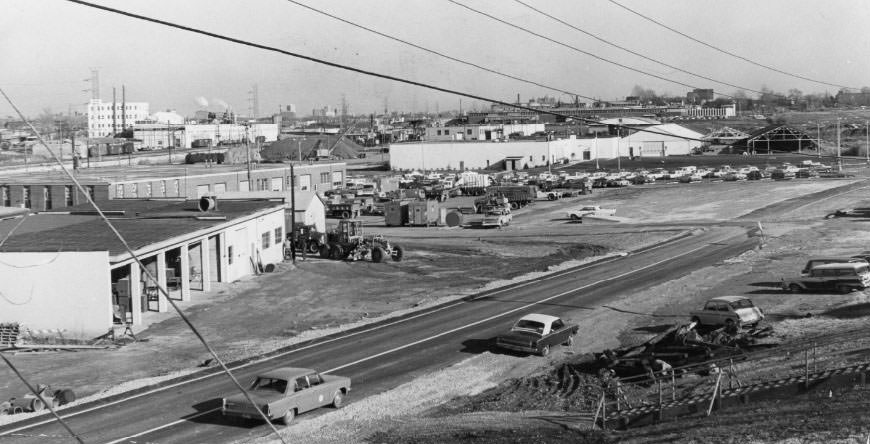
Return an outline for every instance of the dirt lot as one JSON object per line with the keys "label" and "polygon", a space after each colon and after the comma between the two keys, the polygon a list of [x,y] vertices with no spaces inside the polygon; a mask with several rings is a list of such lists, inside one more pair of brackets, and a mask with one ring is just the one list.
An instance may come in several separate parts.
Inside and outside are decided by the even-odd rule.
{"label": "dirt lot", "polygon": [[[230,284],[188,305],[185,310],[228,360],[249,356],[382,316],[462,296],[505,281],[572,264],[594,256],[627,250],[669,238],[687,229],[690,221],[709,222],[728,220],[782,200],[847,184],[853,181],[798,180],[786,182],[711,183],[633,187],[557,202],[541,202],[518,213],[512,225],[502,230],[478,230],[369,227],[401,243],[408,253],[406,262],[382,264],[342,263],[315,259],[302,262],[294,269],[286,263],[273,273]],[[583,403],[582,390],[567,391],[558,405],[535,404],[528,393],[540,393],[545,385],[521,378],[540,373],[545,380],[561,359],[648,337],[645,328],[671,322],[713,294],[752,294],[760,288],[754,285],[793,271],[806,255],[855,251],[858,239],[867,239],[862,222],[844,219],[825,221],[820,217],[836,208],[855,206],[856,193],[849,193],[765,223],[768,240],[764,248],[635,295],[622,295],[610,306],[627,307],[642,315],[609,310],[565,314],[580,321],[589,331],[619,331],[620,335],[588,336],[576,342],[573,348],[543,360],[485,353],[383,394],[351,404],[342,410],[303,420],[285,432],[298,438],[336,422],[341,425],[321,434],[321,442],[358,442],[380,430],[373,442],[409,442],[416,429],[397,425],[421,421],[434,434],[431,442],[473,440],[479,435],[497,443],[504,429],[488,432],[486,426],[452,435],[438,435],[445,414],[474,415],[458,398],[452,410],[438,410],[436,417],[428,420],[432,410],[449,400],[495,388],[507,393],[489,411],[562,410]],[[142,378],[162,377],[192,371],[208,356],[176,317],[165,313],[138,336],[144,340],[115,350],[76,353],[20,354],[12,357],[33,381],[76,387],[80,395],[114,393],[143,383]],[[865,301],[860,294],[827,297],[782,295],[777,292],[752,296],[769,312],[787,317],[808,312],[822,313]],[[569,205],[591,202],[618,209],[618,215],[631,219],[625,224],[588,226],[569,223],[564,214]],[[24,392],[5,368],[0,373],[0,399]],[[601,442],[614,438],[577,432],[560,426],[544,429],[543,442],[569,432]],[[791,319],[781,329],[798,334],[810,326]],[[514,421],[513,414],[492,413],[502,423]],[[354,298],[347,298],[347,287],[360,288]],[[464,423],[484,424],[481,417]],[[817,322],[820,332],[832,327]],[[414,292],[408,292],[408,282],[414,282]],[[558,420],[531,419],[556,424]],[[296,293],[286,294],[291,283]],[[551,412],[540,417],[565,415]],[[843,321],[862,322],[860,317]]]}

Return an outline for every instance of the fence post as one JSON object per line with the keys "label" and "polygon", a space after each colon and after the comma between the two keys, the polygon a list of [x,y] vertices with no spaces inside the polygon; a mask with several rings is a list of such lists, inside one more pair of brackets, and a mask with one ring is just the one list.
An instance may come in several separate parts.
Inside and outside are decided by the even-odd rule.
{"label": "fence post", "polygon": [[663,418],[663,414],[662,405],[663,401],[662,392],[662,383],[661,379],[657,379],[658,391],[658,411],[656,417],[657,421],[661,421]]}
{"label": "fence post", "polygon": [[808,361],[809,350],[805,348],[805,377],[804,386],[805,390],[809,390],[809,359]]}
{"label": "fence post", "polygon": [[719,396],[719,388],[722,372],[721,374],[721,370],[717,375],[716,384],[715,382],[714,388],[713,395],[706,413],[706,416],[710,416],[711,413],[714,406],[714,404],[717,400]]}
{"label": "fence post", "polygon": [[813,343],[813,371],[814,373],[817,372],[817,361],[816,359],[817,345],[815,341]]}
{"label": "fence post", "polygon": [[672,397],[672,401],[675,401],[676,399],[675,377],[675,373],[673,370],[669,373],[671,373],[671,379]]}

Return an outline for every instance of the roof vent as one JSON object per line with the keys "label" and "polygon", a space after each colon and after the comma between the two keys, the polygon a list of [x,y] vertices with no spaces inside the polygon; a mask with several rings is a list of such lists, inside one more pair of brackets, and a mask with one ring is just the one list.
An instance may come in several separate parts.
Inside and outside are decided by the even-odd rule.
{"label": "roof vent", "polygon": [[204,196],[199,199],[198,206],[199,212],[204,212],[213,211],[217,209],[217,198],[214,196]]}

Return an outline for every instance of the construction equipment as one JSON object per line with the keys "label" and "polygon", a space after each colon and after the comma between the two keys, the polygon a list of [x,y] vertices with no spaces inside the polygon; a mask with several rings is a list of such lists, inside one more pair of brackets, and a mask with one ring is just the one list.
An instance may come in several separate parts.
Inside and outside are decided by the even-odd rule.
{"label": "construction equipment", "polygon": [[336,228],[326,233],[325,243],[320,246],[319,253],[321,258],[330,258],[336,260],[348,259],[352,261],[363,260],[370,256],[372,262],[379,263],[389,258],[397,262],[402,260],[404,251],[400,245],[391,243],[381,235],[364,235],[362,221],[350,219],[342,219]]}
{"label": "construction equipment", "polygon": [[343,201],[345,202],[327,203],[326,208],[326,216],[331,218],[348,219],[360,216],[361,209],[359,203],[352,201]]}
{"label": "construction equipment", "polygon": [[313,254],[318,254],[320,247],[324,242],[325,234],[317,231],[315,225],[305,225],[299,224],[295,226],[297,232],[293,233],[288,233],[293,247],[297,251],[301,252],[304,251]]}

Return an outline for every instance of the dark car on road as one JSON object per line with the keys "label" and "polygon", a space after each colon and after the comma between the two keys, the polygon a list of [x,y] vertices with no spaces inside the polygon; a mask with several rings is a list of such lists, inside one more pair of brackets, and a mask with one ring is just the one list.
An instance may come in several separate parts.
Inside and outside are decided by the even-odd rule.
{"label": "dark car on road", "polygon": [[573,345],[573,338],[580,326],[568,324],[558,317],[542,314],[529,314],[518,320],[508,332],[498,336],[496,342],[498,347],[514,351],[538,354],[542,356],[547,356],[553,346],[561,344],[568,346]]}

